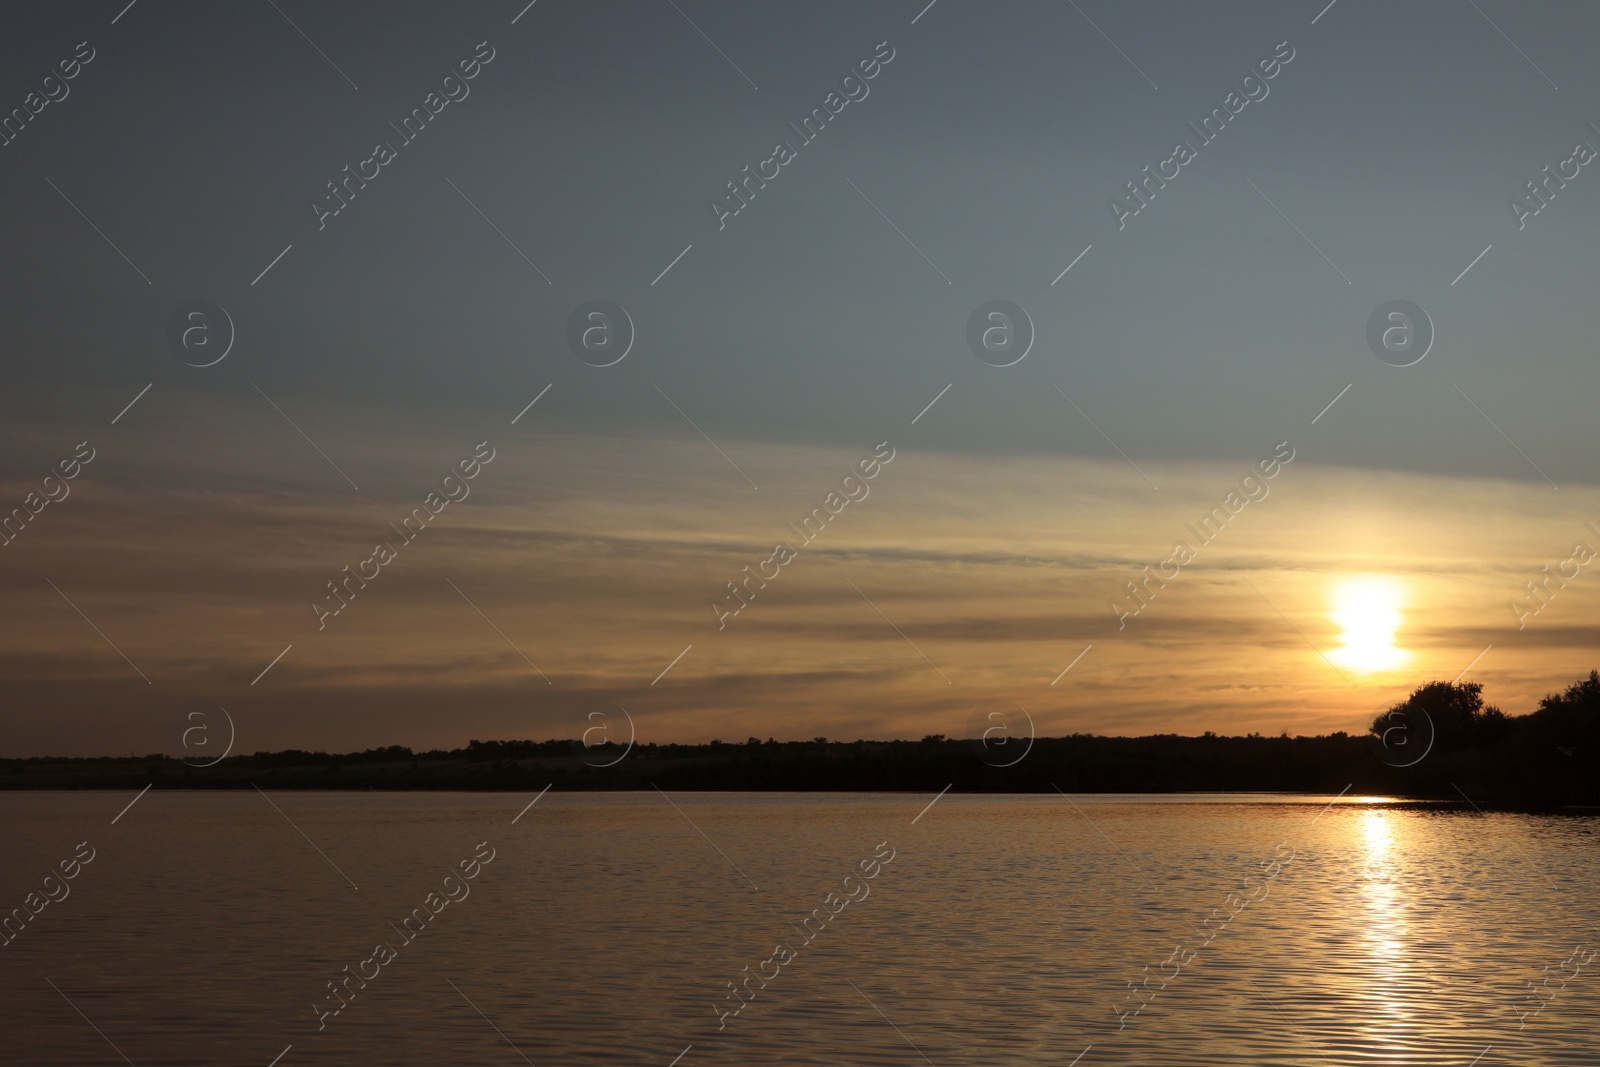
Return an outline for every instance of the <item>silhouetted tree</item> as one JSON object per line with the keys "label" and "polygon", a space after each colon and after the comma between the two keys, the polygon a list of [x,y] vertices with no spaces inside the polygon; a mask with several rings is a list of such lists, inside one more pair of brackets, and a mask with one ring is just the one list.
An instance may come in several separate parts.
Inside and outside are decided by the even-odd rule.
{"label": "silhouetted tree", "polygon": [[1564,751],[1582,749],[1588,755],[1593,755],[1600,746],[1600,672],[1592,670],[1588,678],[1570,685],[1564,693],[1548,695],[1541,699],[1539,709],[1528,717],[1537,742],[1546,745],[1554,745]]}
{"label": "silhouetted tree", "polygon": [[1468,747],[1502,733],[1507,719],[1497,707],[1483,705],[1482,684],[1475,682],[1456,683],[1435,681],[1420,686],[1405,700],[1394,705],[1386,712],[1376,717],[1370,728],[1371,733],[1381,737],[1402,717],[1416,725],[1424,712],[1433,725],[1436,750],[1453,751]]}

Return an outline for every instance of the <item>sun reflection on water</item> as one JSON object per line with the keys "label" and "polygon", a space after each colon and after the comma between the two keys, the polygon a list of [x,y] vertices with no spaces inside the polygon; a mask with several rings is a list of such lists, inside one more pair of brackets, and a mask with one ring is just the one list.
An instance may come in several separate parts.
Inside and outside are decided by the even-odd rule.
{"label": "sun reflection on water", "polygon": [[1388,861],[1392,838],[1389,816],[1383,811],[1371,811],[1363,816],[1361,826],[1366,852],[1366,876],[1364,882],[1374,951],[1389,960],[1398,959],[1403,947],[1404,922],[1400,909],[1392,870]]}
{"label": "sun reflection on water", "polygon": [[1361,887],[1366,912],[1362,926],[1366,946],[1362,980],[1368,1005],[1367,1025],[1373,1049],[1387,1049],[1401,1057],[1414,1047],[1414,1007],[1409,998],[1409,988],[1415,976],[1408,949],[1408,928],[1391,853],[1395,845],[1392,815],[1379,809],[1363,813],[1359,822],[1360,842],[1365,851]]}

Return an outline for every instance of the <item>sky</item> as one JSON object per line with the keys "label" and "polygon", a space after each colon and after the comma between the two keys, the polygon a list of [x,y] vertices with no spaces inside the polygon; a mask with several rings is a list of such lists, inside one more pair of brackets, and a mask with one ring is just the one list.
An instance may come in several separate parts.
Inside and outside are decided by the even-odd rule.
{"label": "sky", "polygon": [[[99,0],[15,12],[0,46],[0,107],[18,109],[0,152],[6,330],[0,409],[0,490],[14,522],[0,553],[3,756],[178,753],[190,714],[227,709],[239,750],[457,746],[472,738],[580,737],[598,708],[644,742],[958,735],[994,710],[1041,733],[1362,732],[1375,714],[1426,680],[1472,679],[1513,714],[1593,667],[1600,608],[1579,542],[1600,549],[1592,390],[1599,79],[1587,54],[1600,14],[1583,3],[972,4],[959,0],[754,6],[710,1],[182,6]],[[1013,343],[990,352],[968,339],[998,321]],[[808,541],[793,528],[816,509],[829,521]]]}

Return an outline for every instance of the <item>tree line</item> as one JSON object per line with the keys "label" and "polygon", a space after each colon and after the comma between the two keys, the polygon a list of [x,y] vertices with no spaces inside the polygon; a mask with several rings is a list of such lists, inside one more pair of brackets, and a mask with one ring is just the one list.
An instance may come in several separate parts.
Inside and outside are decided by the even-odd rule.
{"label": "tree line", "polygon": [[1160,735],[1118,738],[1088,734],[988,742],[930,734],[918,740],[791,740],[586,746],[575,739],[469,741],[463,748],[418,751],[397,745],[340,754],[296,749],[231,756],[211,767],[196,767],[170,756],[0,759],[0,788],[127,788],[154,782],[164,788],[234,788],[528,790],[551,784],[562,790],[874,791],[1027,793],[1042,792],[1275,792],[1372,794],[1502,807],[1600,805],[1600,672],[1543,698],[1528,714],[1510,715],[1484,702],[1480,683],[1429,681],[1374,719],[1367,735],[1276,736]]}

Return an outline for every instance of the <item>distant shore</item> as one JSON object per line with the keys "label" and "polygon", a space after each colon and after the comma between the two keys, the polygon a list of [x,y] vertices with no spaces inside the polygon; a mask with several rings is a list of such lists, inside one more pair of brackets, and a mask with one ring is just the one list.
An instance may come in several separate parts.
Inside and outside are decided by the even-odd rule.
{"label": "distant shore", "polygon": [[1594,773],[1593,755],[1558,748],[1436,751],[1412,767],[1395,767],[1380,759],[1368,737],[1339,734],[1315,737],[1239,737],[1163,735],[1133,738],[1085,735],[1010,741],[1011,749],[934,735],[919,741],[799,741],[586,747],[574,740],[472,742],[462,749],[416,752],[400,746],[342,754],[294,750],[231,756],[209,767],[169,756],[76,758],[43,757],[0,760],[0,790],[51,790],[144,788],[222,790],[252,788],[340,791],[531,791],[550,785],[561,791],[673,790],[678,791],[810,792],[1001,793],[1282,793],[1371,795],[1497,807],[1600,806],[1600,774]]}

